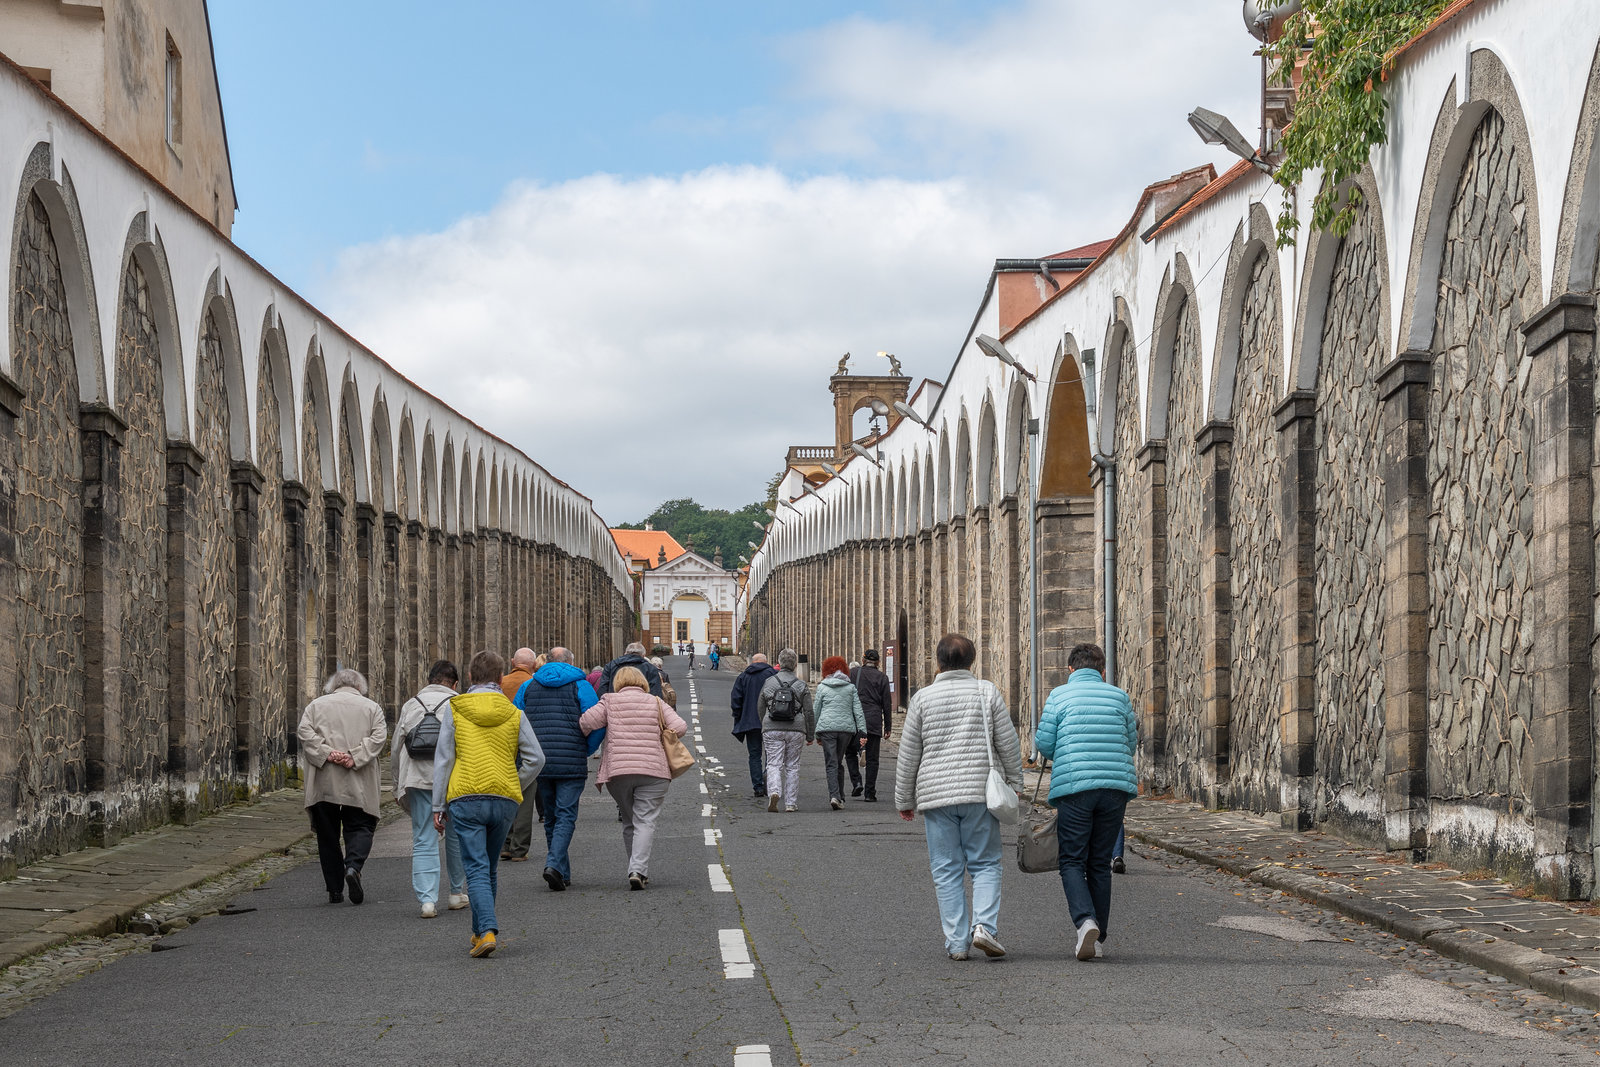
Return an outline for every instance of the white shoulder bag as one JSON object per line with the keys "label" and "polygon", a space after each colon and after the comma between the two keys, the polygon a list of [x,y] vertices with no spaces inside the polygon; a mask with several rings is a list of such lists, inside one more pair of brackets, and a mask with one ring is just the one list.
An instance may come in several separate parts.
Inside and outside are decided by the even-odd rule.
{"label": "white shoulder bag", "polygon": [[998,765],[991,722],[982,682],[978,682],[978,692],[984,706],[983,712],[989,759],[989,771],[986,784],[986,805],[990,813],[1003,825],[1015,824],[1019,818],[1020,802],[1017,792],[1011,788]]}

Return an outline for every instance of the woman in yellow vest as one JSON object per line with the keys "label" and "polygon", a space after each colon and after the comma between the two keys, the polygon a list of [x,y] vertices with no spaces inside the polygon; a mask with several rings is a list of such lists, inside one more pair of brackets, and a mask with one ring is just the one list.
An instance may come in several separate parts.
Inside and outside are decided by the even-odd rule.
{"label": "woman in yellow vest", "polygon": [[525,790],[530,788],[544,764],[544,756],[528,720],[503,693],[500,683],[506,667],[501,655],[482,650],[473,657],[468,669],[469,690],[451,699],[443,712],[436,750],[433,803],[435,826],[442,832],[448,817],[459,839],[471,910],[473,933],[470,956],[489,956],[497,946],[498,925],[495,910],[498,860]]}

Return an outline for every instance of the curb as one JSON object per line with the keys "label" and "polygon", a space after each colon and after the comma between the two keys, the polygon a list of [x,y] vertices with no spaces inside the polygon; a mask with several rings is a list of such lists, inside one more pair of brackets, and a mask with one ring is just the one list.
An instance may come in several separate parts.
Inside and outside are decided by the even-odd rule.
{"label": "curb", "polygon": [[1556,999],[1592,1011],[1600,1011],[1600,975],[1568,960],[1506,940],[1460,929],[1448,920],[1423,916],[1402,907],[1376,902],[1340,883],[1260,861],[1245,860],[1211,851],[1188,839],[1168,837],[1152,830],[1136,829],[1130,824],[1126,832],[1134,839],[1327,908],[1429,948],[1446,957],[1481,968]]}

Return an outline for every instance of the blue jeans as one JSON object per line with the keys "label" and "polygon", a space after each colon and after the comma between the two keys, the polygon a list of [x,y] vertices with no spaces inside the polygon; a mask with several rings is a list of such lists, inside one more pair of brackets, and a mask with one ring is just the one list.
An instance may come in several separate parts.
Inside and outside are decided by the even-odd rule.
{"label": "blue jeans", "polygon": [[536,786],[543,813],[543,823],[547,844],[546,866],[558,872],[564,881],[571,881],[571,874],[568,851],[575,829],[580,802],[587,778],[549,779],[538,777]]}
{"label": "blue jeans", "polygon": [[471,909],[474,936],[499,929],[495,912],[498,864],[502,848],[517,812],[518,804],[508,797],[476,795],[459,798],[448,803],[448,822],[453,824],[459,841]]}
{"label": "blue jeans", "polygon": [[[412,860],[413,889],[419,903],[438,903],[440,887],[439,834],[434,828],[432,817],[432,791],[409,788],[404,795],[411,815],[413,833]],[[461,894],[465,888],[465,879],[460,848],[453,823],[447,822],[444,835],[445,851],[451,894]]]}
{"label": "blue jeans", "polygon": [[1122,831],[1124,811],[1130,798],[1128,793],[1111,789],[1093,789],[1065,796],[1056,802],[1060,875],[1074,926],[1081,927],[1085,921],[1093,920],[1100,929],[1100,941],[1107,938],[1112,884],[1111,863],[1114,848]]}
{"label": "blue jeans", "polygon": [[[948,953],[963,952],[969,950],[972,925],[980,925],[997,934],[1001,895],[1001,862],[1002,836],[999,822],[981,802],[929,809],[923,812],[931,869]],[[968,908],[965,885],[965,874],[972,877],[972,908]]]}
{"label": "blue jeans", "polygon": [[760,795],[765,795],[767,791],[765,772],[765,757],[762,731],[758,729],[746,731],[738,736],[742,738],[747,746],[750,775],[754,791]]}

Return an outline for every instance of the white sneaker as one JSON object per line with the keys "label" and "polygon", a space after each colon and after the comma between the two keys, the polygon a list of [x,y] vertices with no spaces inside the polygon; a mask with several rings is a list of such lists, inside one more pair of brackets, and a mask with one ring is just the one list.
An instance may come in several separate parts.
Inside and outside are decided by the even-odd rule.
{"label": "white sneaker", "polygon": [[967,961],[970,957],[968,951],[964,950],[957,952],[948,952],[949,959],[953,961]]}
{"label": "white sneaker", "polygon": [[1094,957],[1100,931],[1098,925],[1092,920],[1086,920],[1078,929],[1076,956],[1080,961],[1086,961]]}
{"label": "white sneaker", "polygon": [[784,809],[786,813],[794,813],[798,811],[797,806],[793,805],[789,805]]}
{"label": "white sneaker", "polygon": [[992,958],[1004,957],[1006,950],[995,938],[993,934],[981,925],[976,925],[972,928],[971,937],[971,945]]}
{"label": "white sneaker", "polygon": [[459,910],[468,907],[469,903],[468,894],[449,894],[448,910]]}
{"label": "white sneaker", "polygon": [[431,918],[436,916],[437,912],[435,902],[429,901],[421,904],[421,917],[426,918]]}
{"label": "white sneaker", "polygon": [[1094,949],[1094,958],[1100,959],[1105,957],[1105,952],[1103,947],[1103,943],[1097,940]]}

